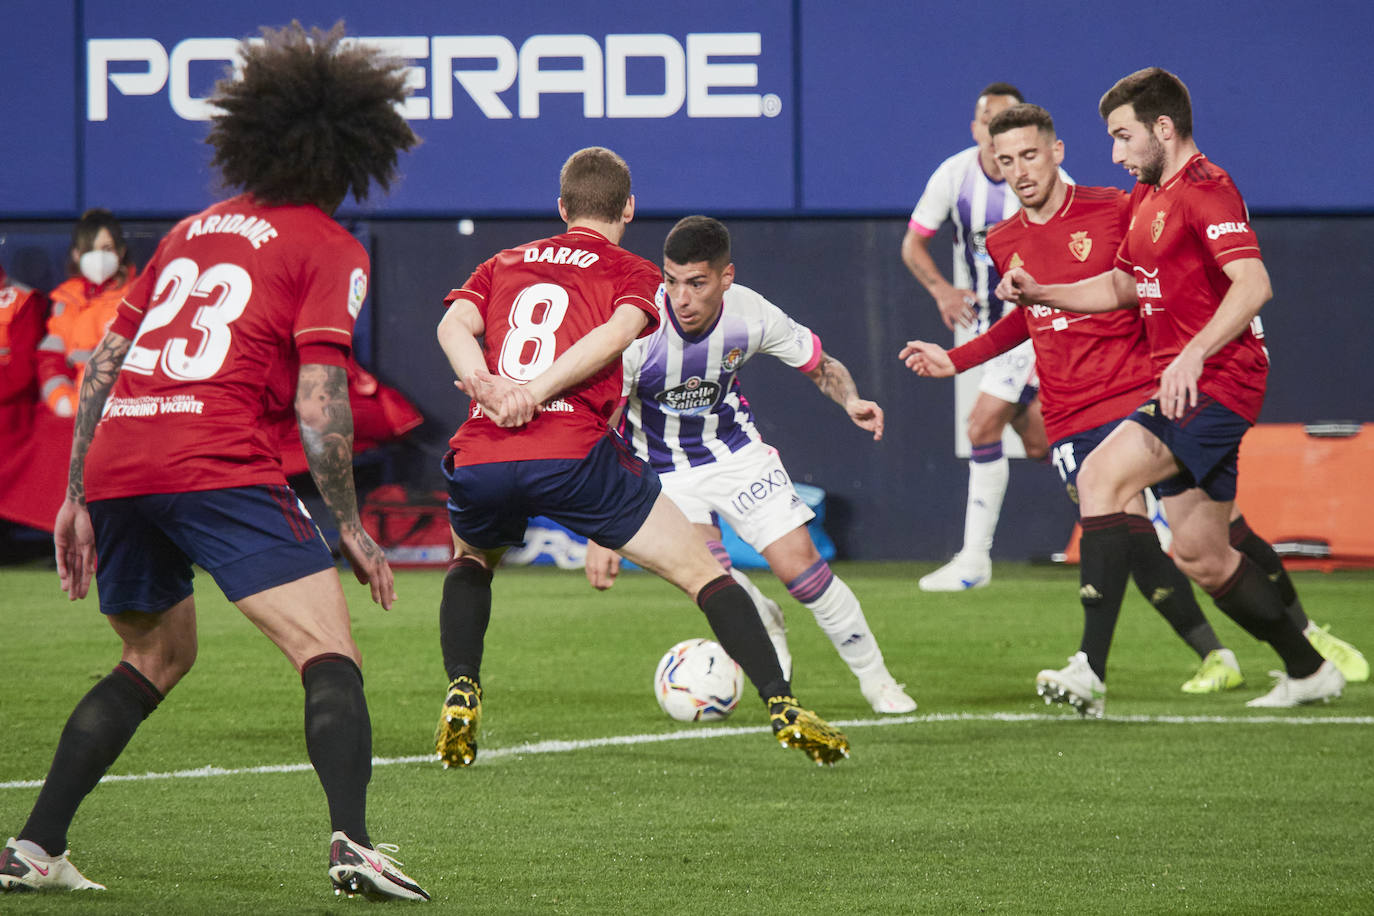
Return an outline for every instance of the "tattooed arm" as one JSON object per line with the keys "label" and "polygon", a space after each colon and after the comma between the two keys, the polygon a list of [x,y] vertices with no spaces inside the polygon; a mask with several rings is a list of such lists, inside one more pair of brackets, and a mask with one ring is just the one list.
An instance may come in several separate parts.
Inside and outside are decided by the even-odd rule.
{"label": "tattooed arm", "polygon": [[94,432],[103,412],[104,406],[131,343],[130,339],[110,331],[100,342],[85,368],[75,419],[66,496],[55,521],[54,540],[60,584],[71,600],[83,598],[88,592],[96,560],[92,527],[86,507],[84,479],[85,461]]}
{"label": "tattooed arm", "polygon": [[859,398],[855,383],[846,367],[834,357],[822,352],[821,360],[814,369],[806,373],[822,392],[843,407],[854,423],[864,429],[872,432],[875,441],[881,440],[883,434],[884,416],[882,409],[877,403]]}
{"label": "tattooed arm", "polygon": [[346,370],[340,366],[313,363],[300,366],[295,405],[302,442],[312,476],[324,501],[334,516],[340,531],[340,545],[360,582],[370,585],[373,600],[389,610],[395,599],[394,580],[383,552],[362,527],[359,515],[353,477],[353,423]]}

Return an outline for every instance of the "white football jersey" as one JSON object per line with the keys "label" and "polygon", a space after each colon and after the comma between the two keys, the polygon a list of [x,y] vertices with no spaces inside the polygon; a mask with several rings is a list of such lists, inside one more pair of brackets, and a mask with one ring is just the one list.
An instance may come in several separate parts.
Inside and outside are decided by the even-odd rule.
{"label": "white football jersey", "polygon": [[695,336],[686,336],[677,325],[662,285],[656,296],[662,323],[653,334],[635,341],[624,353],[625,436],[639,456],[649,462],[660,473],[708,464],[761,440],[747,402],[741,395],[737,371],[756,353],[768,353],[788,365],[807,372],[819,363],[822,353],[820,341],[811,330],[797,323],[765,298],[737,282],[725,291],[722,310],[714,325]]}

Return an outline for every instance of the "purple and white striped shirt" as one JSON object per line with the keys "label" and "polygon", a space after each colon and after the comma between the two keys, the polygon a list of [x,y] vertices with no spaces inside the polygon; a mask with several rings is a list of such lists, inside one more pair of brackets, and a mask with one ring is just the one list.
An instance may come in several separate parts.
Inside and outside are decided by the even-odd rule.
{"label": "purple and white striped shirt", "polygon": [[736,373],[756,353],[767,353],[802,371],[812,370],[823,353],[817,336],[753,290],[735,282],[724,294],[724,303],[715,323],[696,337],[681,332],[661,286],[655,299],[662,315],[659,330],[636,341],[624,353],[624,435],[637,454],[661,473],[708,464],[761,440]]}

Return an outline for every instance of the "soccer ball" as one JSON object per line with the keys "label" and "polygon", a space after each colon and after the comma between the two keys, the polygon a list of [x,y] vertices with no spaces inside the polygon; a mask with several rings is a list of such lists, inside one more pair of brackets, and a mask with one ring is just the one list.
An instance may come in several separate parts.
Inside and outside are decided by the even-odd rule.
{"label": "soccer ball", "polygon": [[660,660],[654,676],[654,689],[659,705],[672,718],[679,721],[705,721],[725,719],[735,707],[744,686],[744,677],[741,667],[715,642],[700,638],[678,642]]}

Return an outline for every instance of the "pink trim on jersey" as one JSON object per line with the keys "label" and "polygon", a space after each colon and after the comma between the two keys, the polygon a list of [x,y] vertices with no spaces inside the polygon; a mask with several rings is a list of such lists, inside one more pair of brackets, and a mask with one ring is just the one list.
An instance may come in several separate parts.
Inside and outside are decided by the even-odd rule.
{"label": "pink trim on jersey", "polygon": [[908,224],[908,228],[927,238],[933,237],[938,230],[928,228],[918,222],[913,217]]}
{"label": "pink trim on jersey", "polygon": [[811,335],[813,346],[813,354],[810,360],[805,364],[797,368],[801,373],[808,373],[814,370],[821,360],[823,356],[822,344],[820,339],[813,331]]}

